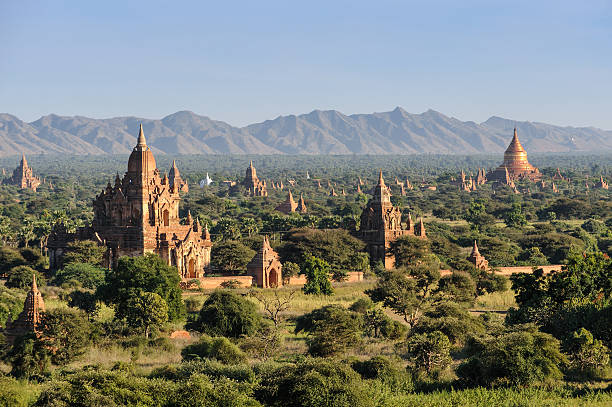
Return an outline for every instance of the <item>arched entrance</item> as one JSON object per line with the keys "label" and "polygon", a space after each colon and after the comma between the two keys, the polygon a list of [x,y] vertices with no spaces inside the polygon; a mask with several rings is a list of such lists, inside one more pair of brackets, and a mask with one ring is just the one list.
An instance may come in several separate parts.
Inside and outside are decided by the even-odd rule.
{"label": "arched entrance", "polygon": [[268,287],[273,288],[277,288],[279,284],[278,279],[278,273],[276,269],[271,269],[273,270],[270,270],[268,278]]}
{"label": "arched entrance", "polygon": [[196,278],[195,265],[195,261],[194,259],[190,259],[188,263],[188,274],[189,278]]}
{"label": "arched entrance", "polygon": [[162,214],[163,224],[165,226],[169,226],[169,211],[166,209],[164,209]]}

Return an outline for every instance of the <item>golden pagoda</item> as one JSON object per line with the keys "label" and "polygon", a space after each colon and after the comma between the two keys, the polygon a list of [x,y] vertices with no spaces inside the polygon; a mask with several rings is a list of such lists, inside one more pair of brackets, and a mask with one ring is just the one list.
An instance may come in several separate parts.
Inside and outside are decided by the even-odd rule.
{"label": "golden pagoda", "polygon": [[516,128],[514,128],[514,135],[510,144],[504,154],[504,161],[499,167],[490,173],[487,177],[488,180],[507,183],[508,179],[512,181],[522,179],[539,180],[542,176],[538,169],[530,164],[527,158],[527,154],[518,137]]}

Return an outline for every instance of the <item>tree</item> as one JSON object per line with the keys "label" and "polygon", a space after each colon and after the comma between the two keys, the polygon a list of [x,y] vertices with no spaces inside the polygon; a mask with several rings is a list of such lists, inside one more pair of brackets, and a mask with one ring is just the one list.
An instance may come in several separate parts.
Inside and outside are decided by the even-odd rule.
{"label": "tree", "polygon": [[4,359],[12,366],[11,375],[20,378],[30,378],[43,373],[48,369],[50,360],[48,350],[41,341],[40,342],[34,333],[30,333],[16,338],[15,342],[9,352],[5,355]]}
{"label": "tree", "polygon": [[164,299],[159,294],[148,292],[143,292],[140,296],[131,298],[126,305],[126,319],[129,325],[134,328],[143,329],[146,338],[148,338],[152,328],[161,328],[168,320],[168,306]]}
{"label": "tree", "polygon": [[457,374],[464,383],[474,386],[527,386],[556,380],[562,377],[560,366],[568,361],[566,357],[561,353],[558,340],[548,334],[540,332],[532,326],[524,330],[503,332],[496,335],[473,338],[467,344],[466,351],[469,356],[468,360],[462,363],[457,370]]}
{"label": "tree", "polygon": [[362,320],[361,316],[338,305],[329,305],[315,310],[308,314],[303,315],[296,320],[295,334],[303,331],[309,334],[308,344],[310,353],[315,356],[332,356],[341,353],[361,342]]}
{"label": "tree", "polygon": [[494,224],[495,218],[486,211],[485,200],[477,200],[472,202],[470,206],[465,213],[464,218],[470,225],[471,229],[475,231],[480,231],[484,230],[488,226]]}
{"label": "tree", "polygon": [[96,242],[88,240],[78,240],[73,242],[68,243],[67,251],[65,253],[63,259],[64,264],[77,263],[86,263],[97,266],[103,265],[104,255],[106,251],[106,247],[98,245]]}
{"label": "tree", "polygon": [[57,272],[55,276],[55,283],[60,286],[65,283],[71,280],[78,281],[84,288],[95,289],[104,283],[105,275],[105,270],[100,267],[86,263],[73,263],[69,263],[62,269]]}
{"label": "tree", "polygon": [[68,305],[71,307],[75,307],[80,309],[84,311],[88,316],[91,321],[95,314],[98,309],[97,299],[95,293],[91,291],[76,290],[69,293],[69,300]]}
{"label": "tree", "polygon": [[439,291],[448,295],[452,300],[460,303],[473,304],[476,297],[476,283],[472,278],[469,273],[459,271],[455,271],[452,273],[442,277],[439,281]]}
{"label": "tree", "polygon": [[330,266],[324,260],[311,256],[307,256],[304,261],[301,267],[303,273],[306,277],[307,282],[302,289],[305,294],[328,295],[333,295],[333,288],[329,279]]}
{"label": "tree", "polygon": [[224,364],[237,364],[246,362],[246,354],[237,346],[224,337],[214,337],[202,336],[198,342],[194,344],[186,346],[181,352],[183,359],[187,361],[199,358],[210,358],[215,359]]}
{"label": "tree", "polygon": [[234,274],[242,274],[246,273],[246,267],[250,260],[255,256],[256,252],[239,242],[231,240],[224,240],[213,245],[211,253],[211,261],[213,268]]}
{"label": "tree", "polygon": [[610,351],[601,341],[597,339],[585,328],[581,329],[573,333],[571,338],[568,342],[568,352],[571,356],[570,357],[571,364],[580,372],[589,374],[596,377],[596,372],[600,371],[610,364]]}
{"label": "tree", "polygon": [[46,280],[43,275],[43,274],[39,272],[28,266],[22,265],[23,266],[18,266],[11,269],[8,274],[8,278],[5,285],[10,288],[18,288],[24,290],[29,290],[32,285],[33,274],[36,276],[37,285],[40,287],[44,287],[46,284]]}
{"label": "tree", "polygon": [[241,238],[240,226],[237,220],[229,218],[221,218],[217,223],[211,230],[211,233],[219,238],[219,240],[236,240]]}
{"label": "tree", "polygon": [[395,258],[395,268],[407,267],[423,263],[433,263],[438,262],[437,258],[431,251],[429,240],[411,236],[403,236],[392,242],[391,241],[390,252]]}
{"label": "tree", "polygon": [[176,268],[168,265],[158,256],[151,253],[141,257],[120,257],[116,267],[106,273],[105,283],[97,289],[98,296],[105,301],[116,305],[116,317],[121,318],[127,317],[127,305],[130,300],[139,296],[146,292],[156,293],[162,297],[168,306],[168,321],[175,321],[185,315],[185,308],[181,296],[181,291],[179,285],[180,278]]}
{"label": "tree", "polygon": [[41,322],[42,330],[40,339],[46,348],[50,350],[52,363],[58,365],[64,365],[72,361],[83,353],[91,342],[91,326],[84,313],[78,310],[67,308],[69,309],[56,308],[42,314],[42,318]]}
{"label": "tree", "polygon": [[450,356],[451,343],[446,335],[439,331],[432,331],[434,332],[413,335],[405,342],[404,346],[406,350],[405,356],[411,360],[415,367],[419,370],[423,369],[429,374],[435,369],[442,370],[449,366],[452,360]]}
{"label": "tree", "polygon": [[290,278],[295,277],[301,273],[300,267],[297,263],[289,262],[284,262],[283,265],[282,269],[283,281],[284,284],[288,284]]}
{"label": "tree", "polygon": [[504,221],[508,227],[521,228],[528,224],[527,220],[522,210],[520,203],[514,202],[512,206],[504,215]]}
{"label": "tree", "polygon": [[412,327],[417,323],[424,310],[432,304],[436,299],[435,297],[437,284],[440,277],[439,266],[434,263],[432,264],[423,263],[399,270],[387,270],[381,271],[378,282],[374,288],[366,290],[366,294],[375,302],[382,302],[384,306],[389,308],[395,313],[399,315]]}
{"label": "tree", "polygon": [[276,329],[282,320],[282,313],[288,310],[291,306],[291,302],[297,291],[293,290],[286,292],[284,296],[280,290],[273,290],[273,297],[266,295],[262,290],[251,290],[249,294],[260,302],[264,309],[266,317],[273,322]]}
{"label": "tree", "polygon": [[261,322],[261,318],[256,308],[255,304],[245,298],[226,290],[215,290],[207,299],[204,303],[194,327],[198,330],[212,336],[223,336],[237,338],[243,335],[251,335],[255,333]]}

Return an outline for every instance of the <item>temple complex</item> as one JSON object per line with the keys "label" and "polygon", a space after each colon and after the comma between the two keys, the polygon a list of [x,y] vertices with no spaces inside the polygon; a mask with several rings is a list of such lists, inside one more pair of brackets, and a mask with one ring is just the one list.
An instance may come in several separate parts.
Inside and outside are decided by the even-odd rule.
{"label": "temple complex", "polygon": [[[189,190],[187,182],[182,179],[179,171],[176,165],[175,160],[173,160],[172,165],[169,171],[168,175],[169,183],[170,187],[174,188],[175,184],[176,184],[177,189],[181,192],[187,193]],[[208,180],[208,173],[207,178]]]}
{"label": "temple complex", "polygon": [[171,266],[176,266],[182,278],[201,278],[210,265],[211,241],[209,232],[189,215],[183,220],[179,216],[180,189],[176,177],[179,171],[175,171],[175,183],[171,183],[167,175],[162,175],[158,169],[151,149],[147,146],[141,125],[137,143],[128,159],[128,168],[123,178],[117,175],[113,185],[109,182],[107,186],[96,198],[93,203],[94,218],[90,226],[79,228],[73,233],[68,233],[60,223],[53,229],[47,244],[51,269],[61,268],[63,256],[70,242],[78,240],[92,240],[107,248],[105,262],[106,267],[115,267],[120,256],[139,256],[149,253],[156,253]]}
{"label": "temple complex", "polygon": [[9,319],[3,332],[3,333],[8,343],[12,344],[16,338],[25,334],[32,332],[38,334],[40,330],[41,318],[41,313],[45,311],[45,305],[41,294],[37,287],[35,275],[33,275],[31,288],[26,297],[23,310],[19,315],[17,319],[13,321]]}
{"label": "temple complex", "polygon": [[485,257],[480,254],[476,241],[474,241],[474,245],[471,253],[467,258],[467,260],[471,262],[477,269],[486,270],[488,269],[488,262],[485,258]]}
{"label": "temple complex", "polygon": [[33,175],[33,170],[28,165],[26,158],[23,153],[19,166],[15,168],[13,172],[12,177],[5,180],[4,183],[10,185],[14,185],[18,186],[22,189],[30,189],[36,191],[38,187],[41,183],[41,180]]}
{"label": "temple complex", "polygon": [[604,177],[600,175],[600,178],[598,182],[596,183],[594,187],[598,189],[603,189],[607,190],[609,189],[609,185],[608,184],[603,178]]}
{"label": "temple complex", "polygon": [[282,286],[282,265],[279,260],[278,254],[271,247],[267,236],[264,236],[261,248],[249,263],[247,266],[247,274],[253,277],[257,286],[263,288],[274,288]]}
{"label": "temple complex", "polygon": [[249,166],[246,171],[245,179],[243,180],[242,185],[247,189],[249,196],[259,196],[263,197],[268,196],[268,194],[265,181],[260,181],[256,174],[256,170],[253,165],[252,160]]}
{"label": "temple complex", "polygon": [[528,179],[534,181],[541,179],[542,175],[537,168],[533,166],[528,162],[527,153],[519,141],[516,128],[515,127],[513,139],[504,154],[504,162],[487,176],[488,180],[503,183],[509,185],[509,181],[515,181],[523,179]]}
{"label": "temple complex", "polygon": [[403,226],[401,220],[401,212],[399,208],[392,205],[390,188],[386,187],[381,170],[379,176],[379,180],[373,191],[373,197],[368,203],[361,216],[361,220],[360,229],[358,233],[361,239],[366,243],[368,252],[372,262],[382,261],[386,268],[392,268],[394,265],[394,258],[389,254],[390,243],[400,237],[408,235],[426,237],[425,230],[422,219],[418,227],[413,229],[412,220],[410,216],[406,227]]}
{"label": "temple complex", "polygon": [[286,200],[274,209],[285,214],[288,214],[296,211],[298,205],[294,200],[291,192],[290,189]]}

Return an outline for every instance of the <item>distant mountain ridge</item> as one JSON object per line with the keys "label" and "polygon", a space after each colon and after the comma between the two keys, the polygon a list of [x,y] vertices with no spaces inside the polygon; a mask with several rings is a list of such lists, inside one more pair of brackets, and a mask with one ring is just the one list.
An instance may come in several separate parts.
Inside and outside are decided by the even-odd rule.
{"label": "distant mountain ridge", "polygon": [[27,154],[53,153],[85,155],[120,154],[129,153],[137,142],[138,126],[142,122],[148,143],[156,153],[177,154],[413,154],[417,153],[456,154],[502,153],[511,140],[512,129],[516,125],[522,143],[529,153],[562,152],[612,152],[612,132],[591,127],[564,127],[535,122],[519,122],[495,116],[480,124],[470,121],[461,121],[432,110],[419,114],[411,114],[398,107],[391,112],[346,115],[334,110],[315,110],[307,114],[282,116],[240,128],[187,111],[180,111],[157,120],[128,117],[93,119],[81,116],[61,116],[50,114],[28,124],[11,114],[0,114],[0,156]]}

